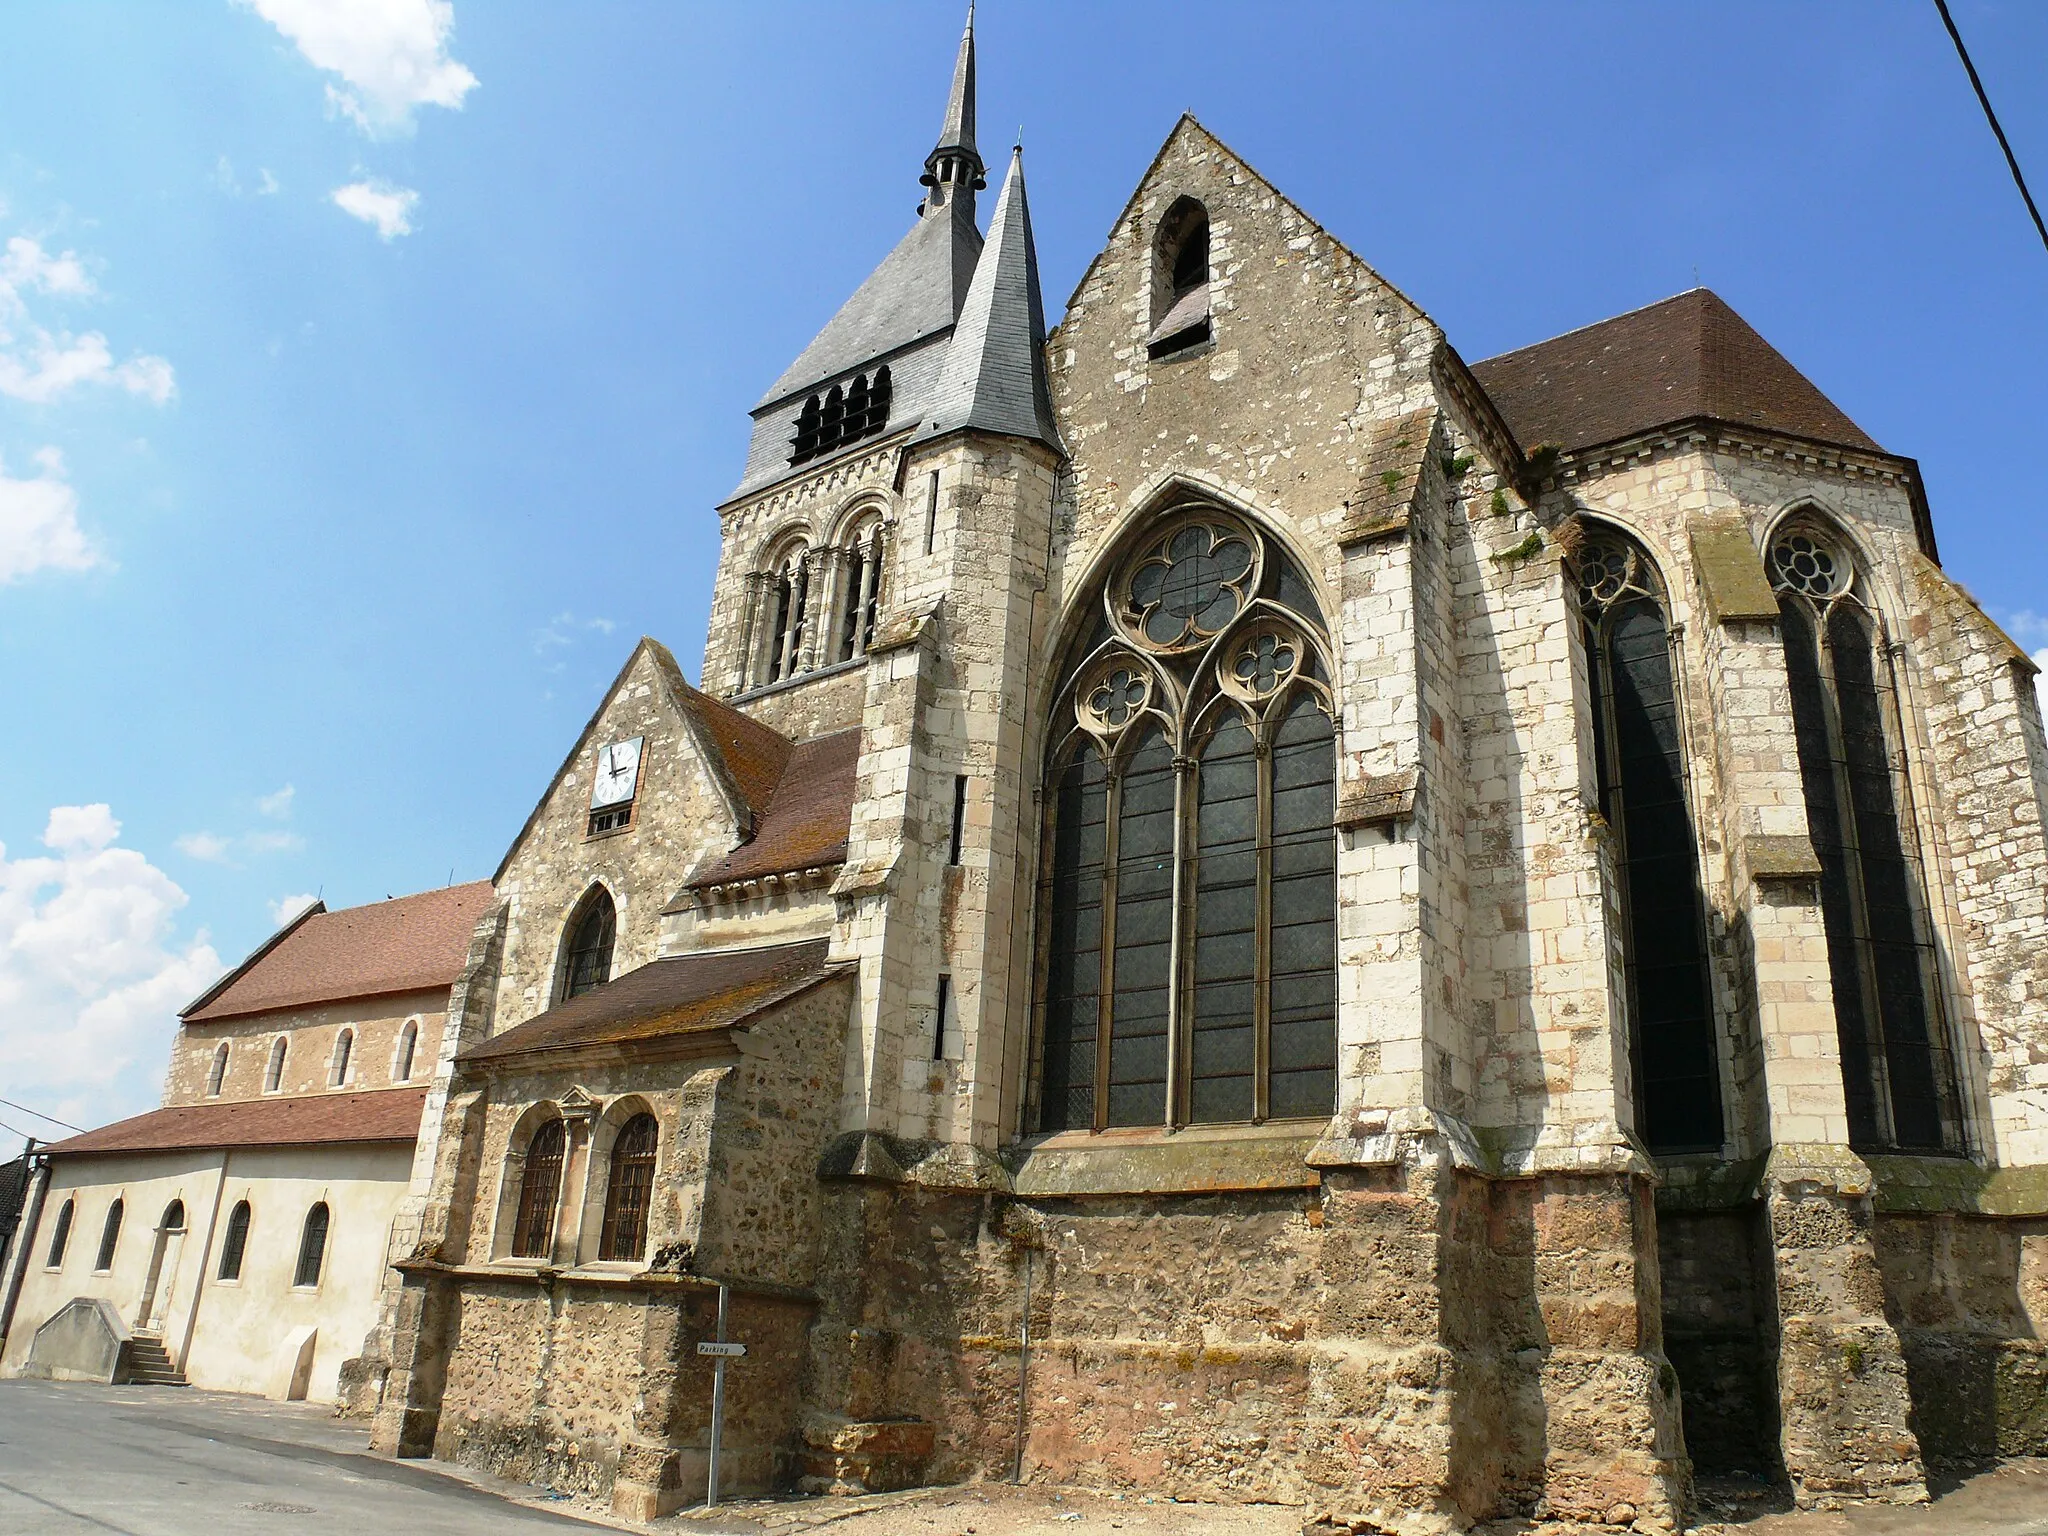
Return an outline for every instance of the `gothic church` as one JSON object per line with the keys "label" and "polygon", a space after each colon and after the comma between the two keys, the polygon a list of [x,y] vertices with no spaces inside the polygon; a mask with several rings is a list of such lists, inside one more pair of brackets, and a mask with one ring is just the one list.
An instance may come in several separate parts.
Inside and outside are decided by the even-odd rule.
{"label": "gothic church", "polygon": [[1717,297],[1703,289],[1474,365],[1425,313],[1189,116],[1173,128],[1048,336],[1020,151],[991,179],[977,144],[971,21],[912,228],[754,407],[744,477],[729,499],[700,683],[650,639],[628,661],[507,852],[452,992],[377,1324],[341,1383],[381,1446],[589,1491],[643,1520],[703,1496],[718,1299],[747,1355],[728,1370],[723,1473],[729,1490],[878,1488],[1017,1475],[1208,1498],[1294,1501],[1403,1533],[1522,1515],[1667,1533],[1683,1526],[1695,1468],[1781,1478],[1798,1499],[1918,1499],[1940,1459],[2048,1451],[2048,755],[2028,659],[1942,570],[1916,463],[1878,445]]}

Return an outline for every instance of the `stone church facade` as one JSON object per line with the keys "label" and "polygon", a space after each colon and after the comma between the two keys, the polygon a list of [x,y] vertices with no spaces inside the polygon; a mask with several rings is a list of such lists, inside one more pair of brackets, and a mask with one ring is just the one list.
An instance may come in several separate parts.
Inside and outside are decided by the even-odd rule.
{"label": "stone church facade", "polygon": [[1664,1531],[1682,1526],[1695,1468],[1781,1477],[1801,1500],[1923,1498],[1930,1462],[2048,1450],[2048,757],[2028,659],[1942,570],[1916,464],[1877,445],[1712,293],[1695,292],[1472,366],[1429,317],[1190,117],[1175,126],[1048,336],[1018,153],[981,231],[970,30],[914,227],[755,408],[746,474],[730,500],[699,685],[653,640],[638,646],[508,852],[453,994],[379,1323],[344,1377],[379,1446],[594,1491],[641,1519],[702,1497],[719,1287],[747,1353],[727,1377],[727,1486],[846,1488],[1021,1475],[1203,1497],[1292,1500],[1404,1532],[1520,1515]]}

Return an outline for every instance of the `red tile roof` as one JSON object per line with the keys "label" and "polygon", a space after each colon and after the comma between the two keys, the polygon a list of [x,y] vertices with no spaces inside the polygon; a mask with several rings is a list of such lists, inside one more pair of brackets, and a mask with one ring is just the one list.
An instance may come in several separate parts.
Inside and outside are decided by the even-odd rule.
{"label": "red tile roof", "polygon": [[96,1129],[40,1149],[43,1154],[56,1157],[172,1150],[374,1142],[410,1142],[416,1139],[428,1089],[421,1087],[201,1104],[160,1109]]}
{"label": "red tile roof", "polygon": [[732,783],[751,811],[758,815],[775,795],[793,751],[792,743],[778,731],[690,685],[666,648],[654,647],[655,660],[665,671],[679,707],[690,713],[718,751]]}
{"label": "red tile roof", "polygon": [[495,900],[490,882],[476,882],[332,912],[320,908],[289,926],[181,1014],[188,1023],[218,1020],[275,1010],[451,986],[463,968],[473,929]]}
{"label": "red tile roof", "polygon": [[1543,443],[1571,449],[1616,441],[1662,426],[1700,417],[1878,453],[1885,451],[1723,301],[1707,289],[1696,290],[1474,365],[1471,369],[1527,451]]}
{"label": "red tile roof", "polygon": [[776,789],[760,816],[754,837],[721,859],[694,870],[687,885],[691,889],[842,863],[846,855],[862,732],[856,727],[795,743]]}
{"label": "red tile roof", "polygon": [[569,1000],[464,1052],[458,1059],[464,1067],[538,1053],[712,1033],[735,1026],[766,1007],[785,1000],[843,969],[826,964],[827,939],[749,949],[695,953],[657,960]]}

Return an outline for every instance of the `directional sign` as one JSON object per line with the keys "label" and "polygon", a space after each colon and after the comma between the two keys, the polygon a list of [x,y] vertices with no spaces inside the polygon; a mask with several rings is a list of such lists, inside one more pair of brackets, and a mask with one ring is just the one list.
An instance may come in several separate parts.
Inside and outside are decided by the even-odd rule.
{"label": "directional sign", "polygon": [[735,1342],[701,1341],[696,1346],[696,1353],[701,1356],[708,1356],[728,1358],[737,1358],[746,1355],[746,1345]]}

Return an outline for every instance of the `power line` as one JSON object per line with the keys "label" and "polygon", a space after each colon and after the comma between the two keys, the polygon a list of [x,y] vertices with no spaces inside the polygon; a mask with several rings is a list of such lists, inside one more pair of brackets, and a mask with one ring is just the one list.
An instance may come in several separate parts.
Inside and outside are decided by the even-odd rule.
{"label": "power line", "polygon": [[72,1131],[83,1134],[83,1129],[63,1120],[17,1103],[0,1098],[0,1104]]}
{"label": "power line", "polygon": [[2045,246],[2048,246],[2048,227],[2026,184],[2015,154],[1998,120],[1987,93],[1949,10],[1946,0],[1935,0],[1936,6],[1965,68],[1985,115],[2002,150],[2011,174]]}

